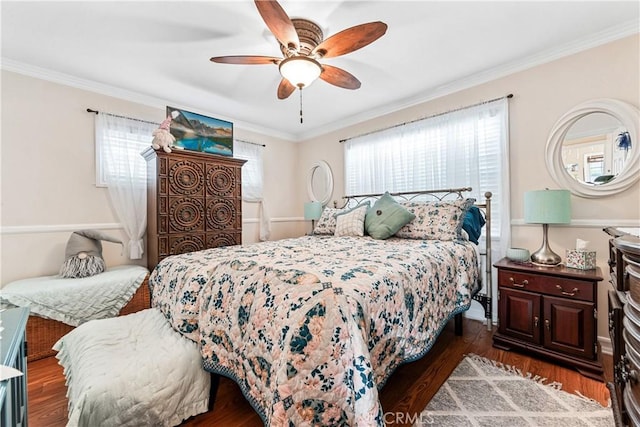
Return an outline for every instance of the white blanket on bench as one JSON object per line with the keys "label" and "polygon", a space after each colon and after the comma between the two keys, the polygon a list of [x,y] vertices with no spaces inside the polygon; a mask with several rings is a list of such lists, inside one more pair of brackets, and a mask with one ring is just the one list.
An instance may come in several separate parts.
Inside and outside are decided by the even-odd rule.
{"label": "white blanket on bench", "polygon": [[64,368],[69,402],[69,417],[67,427],[134,427],[143,426],[166,427],[179,425],[183,420],[208,410],[210,382],[210,374],[203,369],[201,356],[197,344],[183,337],[171,327],[160,311],[156,309],[148,309],[130,315],[88,322],[75,329],[63,337],[54,345],[60,365]]}
{"label": "white blanket on bench", "polygon": [[59,275],[53,276],[47,276],[25,279],[12,282],[3,287],[0,292],[0,300],[21,307],[29,307],[32,314],[62,322],[72,326],[77,326],[90,320],[108,318],[117,316],[119,312],[128,302],[144,280],[149,271],[145,267],[128,265],[109,268],[105,272],[86,278],[63,278]]}

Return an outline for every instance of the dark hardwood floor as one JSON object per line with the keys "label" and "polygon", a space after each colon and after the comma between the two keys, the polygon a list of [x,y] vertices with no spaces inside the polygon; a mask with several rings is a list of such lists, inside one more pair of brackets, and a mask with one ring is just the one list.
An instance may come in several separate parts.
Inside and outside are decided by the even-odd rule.
{"label": "dark hardwood floor", "polygon": [[[473,353],[520,368],[524,372],[529,372],[563,384],[563,389],[571,393],[578,391],[583,395],[596,400],[606,406],[609,401],[609,393],[604,383],[587,378],[573,370],[516,352],[507,352],[492,347],[492,335],[481,322],[470,320],[464,320],[464,334],[461,338],[454,335],[453,320],[449,323],[430,352],[420,360],[406,364],[397,369],[379,394],[385,412],[420,413],[466,353]],[[29,426],[34,427],[48,427],[65,426],[67,419],[67,405],[65,381],[61,368],[54,357],[28,363]],[[261,420],[243,396],[238,387],[233,381],[222,377],[214,410],[185,421],[182,426],[263,426]],[[606,381],[611,381],[612,371],[612,356],[603,356]]]}

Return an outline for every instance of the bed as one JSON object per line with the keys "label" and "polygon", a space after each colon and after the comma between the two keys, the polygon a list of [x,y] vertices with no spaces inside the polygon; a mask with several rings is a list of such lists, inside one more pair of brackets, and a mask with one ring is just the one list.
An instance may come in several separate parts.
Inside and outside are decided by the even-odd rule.
{"label": "bed", "polygon": [[[207,370],[233,379],[268,426],[311,425],[385,425],[377,393],[398,365],[420,358],[428,352],[449,320],[456,317],[456,330],[461,327],[460,314],[468,309],[473,298],[484,304],[490,326],[490,293],[481,294],[482,278],[479,256],[490,257],[490,237],[482,251],[468,239],[458,238],[447,240],[390,237],[384,240],[349,235],[341,236],[326,234],[248,245],[211,249],[168,257],[156,267],[150,278],[153,306],[159,308],[175,329],[198,344]],[[395,194],[408,208],[430,203],[417,198],[436,197],[435,206],[441,210],[447,196],[469,204],[462,194],[469,188],[427,192]],[[363,205],[365,199],[377,199],[375,195],[347,197],[347,214],[349,204]],[[490,193],[481,207],[490,230]],[[484,262],[490,280],[490,258]]]}

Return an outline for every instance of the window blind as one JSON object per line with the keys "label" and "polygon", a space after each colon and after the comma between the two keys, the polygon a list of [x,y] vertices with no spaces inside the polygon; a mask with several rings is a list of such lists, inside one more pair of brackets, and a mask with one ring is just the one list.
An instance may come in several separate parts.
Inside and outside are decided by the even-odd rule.
{"label": "window blind", "polygon": [[[160,125],[104,114],[99,114],[96,121],[96,186],[107,187],[107,173],[115,179],[119,177],[126,177],[142,184],[146,185],[146,166],[140,153],[150,146],[153,138],[152,133]],[[119,153],[115,156],[108,153]]]}
{"label": "window blind", "polygon": [[345,142],[345,194],[349,195],[391,192],[404,192],[469,186],[473,188],[471,196],[480,201],[484,199],[484,192],[492,191],[493,234],[499,233],[503,180],[502,161],[507,129],[506,122],[508,117],[506,100],[488,103],[432,117],[350,139]]}

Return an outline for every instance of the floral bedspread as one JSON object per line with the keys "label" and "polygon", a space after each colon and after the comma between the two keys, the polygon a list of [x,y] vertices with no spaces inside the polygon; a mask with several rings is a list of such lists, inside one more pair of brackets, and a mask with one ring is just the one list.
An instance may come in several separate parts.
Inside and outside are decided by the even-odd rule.
{"label": "floral bedspread", "polygon": [[301,238],[207,250],[169,257],[161,262],[151,275],[152,305],[159,308],[175,329],[199,344],[206,369],[233,378],[268,426],[384,426],[383,411],[378,399],[378,390],[398,365],[421,357],[431,348],[443,327],[452,316],[469,308],[471,296],[479,277],[477,253],[472,243],[459,241],[425,241],[394,238],[382,241],[363,237],[306,236]]}

